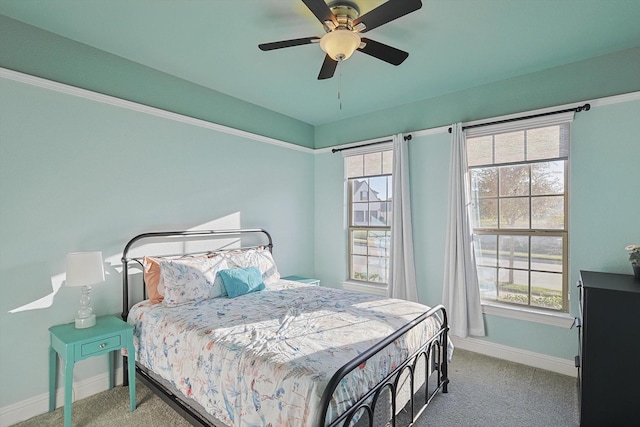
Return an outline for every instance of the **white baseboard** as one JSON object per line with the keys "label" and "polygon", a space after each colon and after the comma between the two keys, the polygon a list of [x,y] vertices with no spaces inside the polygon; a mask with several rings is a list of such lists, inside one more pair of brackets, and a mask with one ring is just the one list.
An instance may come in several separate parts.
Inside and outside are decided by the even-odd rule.
{"label": "white baseboard", "polygon": [[[573,360],[569,360],[506,346],[479,339],[451,337],[456,348],[467,350],[493,357],[510,361],[570,376],[577,377],[577,369]],[[454,361],[455,359],[455,350],[454,352]]]}
{"label": "white baseboard", "polygon": [[[49,408],[49,393],[44,393],[28,399],[0,408],[0,427],[7,427],[36,416],[47,412]],[[105,373],[73,383],[72,401],[82,399],[108,389],[109,384],[108,373]],[[63,406],[64,402],[64,388],[61,387],[56,390],[56,408]],[[115,370],[116,378],[116,385],[121,385],[123,372],[121,367]]]}

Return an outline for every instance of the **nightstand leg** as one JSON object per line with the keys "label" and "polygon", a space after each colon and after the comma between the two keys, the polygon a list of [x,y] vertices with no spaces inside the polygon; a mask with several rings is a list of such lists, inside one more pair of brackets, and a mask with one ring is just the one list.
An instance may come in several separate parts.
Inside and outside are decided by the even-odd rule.
{"label": "nightstand leg", "polygon": [[127,356],[128,363],[128,375],[129,383],[130,403],[130,407],[131,411],[135,411],[136,407],[136,392],[135,369],[135,350],[134,346],[128,346],[128,358]]}
{"label": "nightstand leg", "polygon": [[57,379],[57,354],[55,350],[50,345],[49,350],[49,412],[55,411],[55,406]]}
{"label": "nightstand leg", "polygon": [[74,363],[71,359],[74,357],[72,355],[68,355],[67,359],[65,361],[65,389],[64,393],[65,397],[64,406],[64,427],[71,427],[72,409],[72,396],[73,374]]}
{"label": "nightstand leg", "polygon": [[109,375],[109,389],[113,389],[114,385],[114,369],[115,357],[116,351],[112,351],[108,353]]}

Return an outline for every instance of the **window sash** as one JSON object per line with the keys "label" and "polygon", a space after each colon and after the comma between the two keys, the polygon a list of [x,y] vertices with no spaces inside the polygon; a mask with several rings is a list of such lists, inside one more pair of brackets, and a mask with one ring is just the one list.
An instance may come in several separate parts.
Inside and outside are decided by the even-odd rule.
{"label": "window sash", "polygon": [[[568,292],[568,231],[512,230],[506,230],[474,230],[474,251],[476,255],[476,265],[479,272],[479,284],[481,288],[481,296],[483,300],[520,307],[524,306],[538,309],[567,312],[569,307]],[[556,308],[533,303],[531,297],[535,295],[534,288],[542,289],[540,286],[535,286],[532,277],[536,275],[561,275],[560,289],[561,293],[560,306]],[[535,260],[542,254],[536,254],[532,248],[532,239],[541,238],[555,238],[561,239],[562,245],[560,269],[546,266],[542,263],[536,263],[543,266],[534,266]],[[500,297],[500,273],[508,273],[511,271],[516,272],[520,275],[526,275],[523,285],[527,286],[527,294],[529,298],[526,303],[510,301]],[[519,263],[527,262],[522,266],[507,264],[510,260],[506,250],[500,246],[500,237],[523,237],[527,239],[527,251],[525,255],[516,254],[516,258],[527,258]],[[484,257],[478,253],[478,241],[480,236],[495,236],[497,244],[494,254]],[[491,277],[495,278],[495,298],[482,297],[483,277],[489,271],[493,271]]]}
{"label": "window sash", "polygon": [[467,155],[469,168],[496,166],[503,166],[559,160],[568,160],[570,140],[570,126],[567,122],[556,125],[541,126],[533,128],[525,128],[510,132],[476,135],[472,136],[467,133]]}

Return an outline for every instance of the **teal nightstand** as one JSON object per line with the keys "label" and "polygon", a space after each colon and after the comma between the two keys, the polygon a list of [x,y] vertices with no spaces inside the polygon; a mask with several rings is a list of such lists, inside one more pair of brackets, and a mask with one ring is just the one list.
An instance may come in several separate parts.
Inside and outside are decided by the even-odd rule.
{"label": "teal nightstand", "polygon": [[99,355],[109,353],[109,388],[113,388],[114,382],[114,364],[116,351],[122,348],[126,348],[130,357],[128,357],[128,373],[131,411],[135,411],[135,350],[133,344],[133,326],[114,316],[105,316],[96,318],[96,326],[84,329],[76,329],[74,323],[55,326],[49,328],[50,334],[49,361],[49,413],[55,409],[56,386],[57,380],[57,354],[64,360],[65,389],[64,408],[64,427],[71,427],[73,370],[75,362]]}
{"label": "teal nightstand", "polygon": [[320,280],[318,279],[309,278],[300,276],[293,275],[291,276],[282,277],[283,280],[287,280],[300,282],[303,283],[314,286],[319,286],[320,284]]}

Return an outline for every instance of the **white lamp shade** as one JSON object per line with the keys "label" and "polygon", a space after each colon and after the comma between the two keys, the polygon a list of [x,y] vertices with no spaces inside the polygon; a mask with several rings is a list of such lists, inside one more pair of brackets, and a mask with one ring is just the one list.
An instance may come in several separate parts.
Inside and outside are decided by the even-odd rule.
{"label": "white lamp shade", "polygon": [[102,252],[97,251],[91,252],[78,252],[66,254],[66,286],[82,286],[100,283],[104,281],[104,269],[103,265]]}
{"label": "white lamp shade", "polygon": [[347,29],[336,29],[324,35],[320,41],[320,46],[323,51],[336,61],[342,61],[348,59],[360,45],[361,41],[360,36],[356,33]]}

